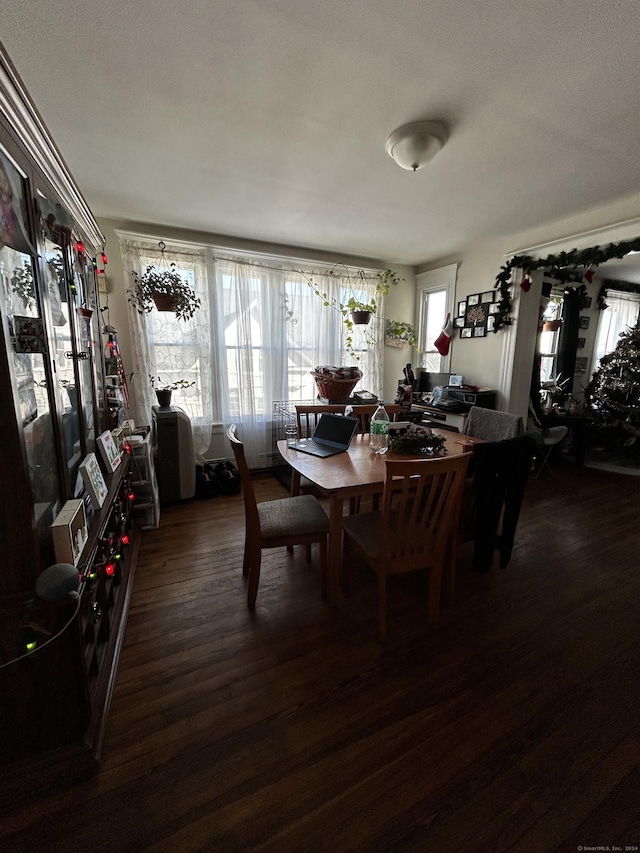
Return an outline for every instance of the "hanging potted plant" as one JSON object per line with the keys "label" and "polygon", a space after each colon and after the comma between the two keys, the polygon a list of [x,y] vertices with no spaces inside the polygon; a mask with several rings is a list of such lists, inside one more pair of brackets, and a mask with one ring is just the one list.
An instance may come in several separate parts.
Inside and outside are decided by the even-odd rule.
{"label": "hanging potted plant", "polygon": [[[353,349],[353,330],[355,325],[368,325],[372,316],[377,314],[379,303],[379,298],[389,293],[391,287],[399,284],[401,280],[393,270],[388,269],[375,275],[375,282],[374,292],[366,303],[356,298],[357,294],[351,296],[344,302],[340,302],[321,290],[311,276],[301,271],[313,291],[322,301],[324,306],[333,308],[340,313],[347,333],[345,341],[345,347],[355,360],[360,359]],[[367,277],[363,269],[358,272],[358,277],[364,282]],[[367,338],[369,344],[376,343],[373,339]],[[347,278],[350,278],[347,269]]]}
{"label": "hanging potted plant", "polygon": [[141,314],[150,312],[154,307],[158,310],[172,311],[178,320],[190,320],[201,305],[201,300],[187,282],[182,278],[177,270],[175,263],[171,263],[168,268],[161,268],[154,265],[148,265],[144,274],[140,275],[136,272],[132,272],[134,283],[133,288],[127,291],[129,301],[136,309]]}

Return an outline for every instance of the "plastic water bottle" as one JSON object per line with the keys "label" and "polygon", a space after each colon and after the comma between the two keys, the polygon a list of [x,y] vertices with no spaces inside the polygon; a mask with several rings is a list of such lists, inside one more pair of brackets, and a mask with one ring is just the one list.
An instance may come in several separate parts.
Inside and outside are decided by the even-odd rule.
{"label": "plastic water bottle", "polygon": [[388,435],[390,419],[382,403],[380,403],[371,418],[370,425],[370,445],[371,451],[377,454],[384,454],[388,449],[388,443],[389,439]]}

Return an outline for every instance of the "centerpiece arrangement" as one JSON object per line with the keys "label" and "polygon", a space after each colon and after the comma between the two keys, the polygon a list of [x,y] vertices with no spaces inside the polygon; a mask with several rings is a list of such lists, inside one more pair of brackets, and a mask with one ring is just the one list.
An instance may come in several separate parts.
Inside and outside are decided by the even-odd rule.
{"label": "centerpiece arrangement", "polygon": [[391,424],[390,433],[389,449],[394,452],[406,455],[426,454],[433,455],[438,455],[444,452],[445,444],[445,437],[434,434],[431,429],[420,424],[411,423],[408,427],[395,434]]}

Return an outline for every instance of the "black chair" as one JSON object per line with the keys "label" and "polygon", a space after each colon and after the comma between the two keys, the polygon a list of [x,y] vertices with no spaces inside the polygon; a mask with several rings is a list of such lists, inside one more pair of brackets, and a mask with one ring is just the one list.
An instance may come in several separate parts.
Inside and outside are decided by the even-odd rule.
{"label": "black chair", "polygon": [[480,443],[474,447],[473,474],[469,494],[465,496],[461,539],[474,540],[474,549],[472,567],[475,572],[489,572],[495,549],[499,548],[501,569],[506,567],[510,560],[522,502],[537,445],[531,436],[527,434],[496,442]]}

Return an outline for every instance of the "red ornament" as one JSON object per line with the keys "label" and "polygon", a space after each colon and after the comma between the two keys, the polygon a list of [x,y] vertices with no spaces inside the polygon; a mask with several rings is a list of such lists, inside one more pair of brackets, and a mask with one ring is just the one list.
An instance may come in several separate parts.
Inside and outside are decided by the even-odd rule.
{"label": "red ornament", "polygon": [[595,271],[591,263],[588,268],[584,273],[583,277],[589,284],[592,283],[595,273]]}

